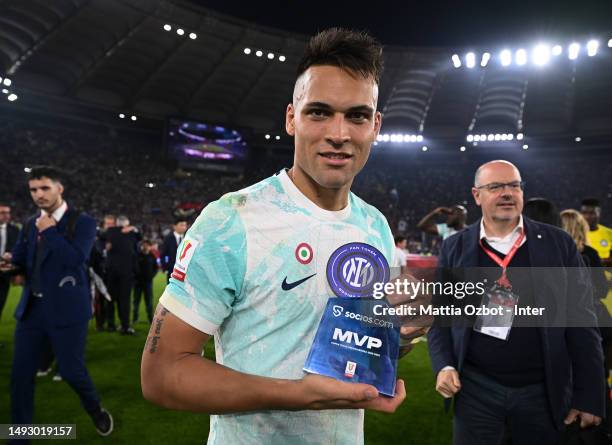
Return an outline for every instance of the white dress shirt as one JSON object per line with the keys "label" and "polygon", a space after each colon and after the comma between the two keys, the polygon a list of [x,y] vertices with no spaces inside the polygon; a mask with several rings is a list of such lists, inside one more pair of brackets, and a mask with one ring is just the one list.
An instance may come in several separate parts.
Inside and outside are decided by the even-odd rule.
{"label": "white dress shirt", "polygon": [[7,239],[8,234],[7,233],[7,225],[5,222],[4,224],[0,224],[0,256],[4,254],[6,249]]}
{"label": "white dress shirt", "polygon": [[[509,252],[520,235],[524,230],[523,216],[520,214],[519,222],[512,232],[504,237],[500,237],[488,236],[486,233],[484,223],[484,218],[481,219],[480,226],[480,240],[486,240],[490,247],[505,255]],[[522,246],[526,241],[526,235],[520,245]]]}

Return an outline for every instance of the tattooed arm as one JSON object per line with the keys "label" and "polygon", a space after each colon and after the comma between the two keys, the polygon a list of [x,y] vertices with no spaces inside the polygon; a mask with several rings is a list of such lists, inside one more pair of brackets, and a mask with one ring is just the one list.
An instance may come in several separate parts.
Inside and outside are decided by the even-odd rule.
{"label": "tattooed arm", "polygon": [[285,410],[363,408],[393,413],[406,396],[402,380],[397,383],[397,394],[394,398],[382,397],[373,386],[340,382],[323,376],[309,375],[300,380],[276,379],[241,373],[216,363],[201,356],[201,352],[209,337],[181,320],[159,304],[143,352],[141,367],[141,381],[143,396],[153,403],[172,409],[212,413],[224,413],[280,409]]}

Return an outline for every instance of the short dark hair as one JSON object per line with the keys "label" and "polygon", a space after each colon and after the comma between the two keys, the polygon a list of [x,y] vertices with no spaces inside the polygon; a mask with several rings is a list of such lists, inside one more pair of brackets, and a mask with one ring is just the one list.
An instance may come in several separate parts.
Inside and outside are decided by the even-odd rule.
{"label": "short dark hair", "polygon": [[184,222],[188,224],[189,224],[188,218],[184,217],[176,217],[174,220],[173,225],[180,224],[178,223]]}
{"label": "short dark hair", "polygon": [[301,76],[309,67],[317,65],[328,65],[335,66],[352,73],[361,75],[365,78],[372,77],[378,85],[383,69],[382,47],[380,43],[365,31],[360,32],[334,27],[320,32],[311,38],[298,65],[297,72],[297,77]]}
{"label": "short dark hair", "polygon": [[0,200],[0,207],[7,207],[11,208],[12,207],[11,204],[7,203],[9,202],[7,201]]}
{"label": "short dark hair", "polygon": [[36,166],[31,168],[30,172],[28,174],[28,180],[41,179],[44,177],[51,179],[53,181],[62,183],[65,178],[65,174],[56,168],[51,166]]}
{"label": "short dark hair", "polygon": [[395,245],[406,240],[406,237],[400,235],[396,235],[394,238]]}
{"label": "short dark hair", "polygon": [[601,205],[599,199],[595,198],[586,198],[582,200],[581,205],[583,206],[596,207],[600,207]]}
{"label": "short dark hair", "polygon": [[560,214],[553,202],[544,198],[538,197],[528,199],[524,206],[523,213],[529,218],[536,221],[541,222],[559,227],[561,226]]}

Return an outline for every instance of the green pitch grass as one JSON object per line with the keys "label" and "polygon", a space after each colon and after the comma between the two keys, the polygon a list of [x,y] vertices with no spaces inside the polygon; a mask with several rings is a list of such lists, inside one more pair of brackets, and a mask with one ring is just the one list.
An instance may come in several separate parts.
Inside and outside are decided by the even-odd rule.
{"label": "green pitch grass", "polygon": [[[157,407],[144,400],[141,394],[139,373],[141,352],[148,330],[148,324],[142,322],[134,326],[139,335],[132,337],[125,337],[115,333],[98,333],[92,320],[88,340],[86,361],[90,373],[102,398],[103,405],[113,414],[115,421],[115,432],[108,438],[98,437],[88,416],[80,406],[79,399],[65,382],[53,382],[49,376],[36,379],[35,423],[65,423],[76,424],[77,442],[90,445],[103,444],[135,445],[146,444],[206,444],[209,420],[207,415],[172,411]],[[405,380],[407,389],[407,399],[394,415],[366,412],[365,423],[365,443],[385,445],[395,444],[422,445],[447,444],[451,442],[451,416],[444,413],[442,399],[434,390],[434,383],[425,343],[419,343],[411,353],[400,361],[399,376]],[[19,298],[20,288],[12,288],[0,324],[0,343],[5,344],[0,350],[0,423],[10,423],[9,387],[13,337],[15,322],[12,315]],[[159,274],[155,280],[155,301],[160,296],[165,285],[165,276]],[[211,341],[206,348],[208,357],[215,357]],[[46,444],[66,444],[65,440],[46,440]],[[141,307],[140,320],[146,320],[145,307]]]}

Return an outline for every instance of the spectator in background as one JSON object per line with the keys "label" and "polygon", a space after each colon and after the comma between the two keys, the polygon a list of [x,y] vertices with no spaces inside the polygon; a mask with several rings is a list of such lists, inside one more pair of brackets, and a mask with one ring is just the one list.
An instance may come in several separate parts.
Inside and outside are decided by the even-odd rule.
{"label": "spectator in background", "polygon": [[406,237],[399,235],[394,236],[395,245],[395,249],[393,259],[393,263],[392,267],[398,268],[398,274],[402,274],[405,272],[407,259],[407,241]]}
{"label": "spectator in background", "polygon": [[[0,201],[0,261],[2,261],[10,263],[12,257],[11,252],[12,249],[16,243],[19,235],[19,228],[15,225],[11,223],[11,206]],[[8,272],[4,273],[0,271],[0,319],[9,292],[11,276]]]}
{"label": "spectator in background", "polygon": [[153,299],[153,280],[157,272],[157,260],[151,251],[151,242],[147,240],[143,240],[140,245],[140,250],[138,256],[138,265],[134,289],[133,302],[133,323],[138,323],[139,308],[141,297],[144,293],[144,301],[148,319],[151,324],[153,317],[152,301]]}
{"label": "spectator in background", "polygon": [[117,226],[109,228],[106,233],[105,240],[108,254],[107,259],[107,285],[109,293],[113,300],[108,316],[108,330],[115,331],[115,303],[117,306],[121,325],[120,334],[125,335],[134,335],[135,331],[130,325],[130,298],[137,269],[137,245],[141,238],[139,231],[134,227],[126,216],[121,215],[117,217]]}
{"label": "spectator in background", "polygon": [[599,224],[601,215],[601,206],[599,200],[594,198],[587,198],[582,201],[581,212],[589,225],[588,240],[588,244],[596,250],[604,266],[612,266],[612,258],[611,254],[612,244],[612,229]]}
{"label": "spectator in background", "polygon": [[[461,205],[456,205],[452,207],[438,207],[425,216],[417,225],[418,229],[427,233],[440,236],[445,239],[465,228],[467,217],[467,209]],[[447,219],[445,223],[436,224],[434,219],[443,215],[447,215]]]}
{"label": "spectator in background", "polygon": [[535,198],[531,198],[525,202],[523,214],[529,218],[535,221],[541,222],[555,226],[560,228],[561,224],[558,208],[552,202],[544,198],[537,197]]}
{"label": "spectator in background", "polygon": [[176,260],[177,251],[178,247],[182,241],[188,228],[188,220],[182,217],[178,217],[173,224],[173,231],[167,235],[164,239],[160,254],[161,258],[162,269],[167,273],[167,282],[169,282]]}

